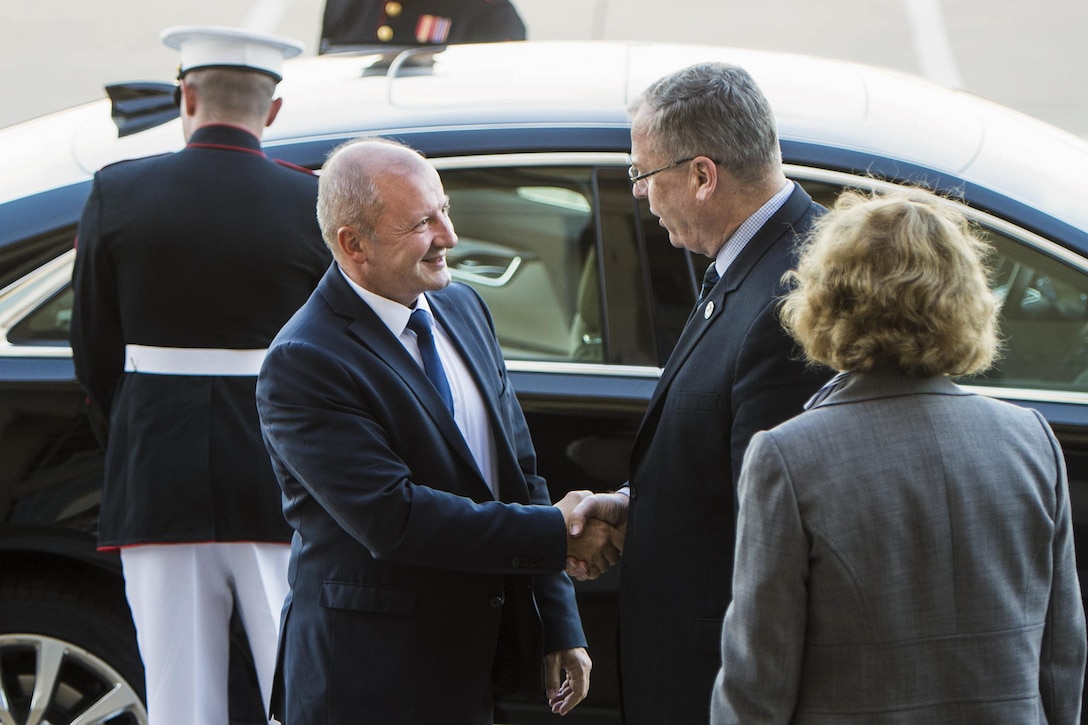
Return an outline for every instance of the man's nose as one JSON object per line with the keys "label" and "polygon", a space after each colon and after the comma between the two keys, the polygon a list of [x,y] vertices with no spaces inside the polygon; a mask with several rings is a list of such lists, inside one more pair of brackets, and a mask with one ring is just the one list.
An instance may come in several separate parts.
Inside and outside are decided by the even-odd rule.
{"label": "man's nose", "polygon": [[455,247],[458,241],[458,237],[454,229],[452,221],[449,217],[443,217],[441,221],[436,240],[443,246],[450,248]]}

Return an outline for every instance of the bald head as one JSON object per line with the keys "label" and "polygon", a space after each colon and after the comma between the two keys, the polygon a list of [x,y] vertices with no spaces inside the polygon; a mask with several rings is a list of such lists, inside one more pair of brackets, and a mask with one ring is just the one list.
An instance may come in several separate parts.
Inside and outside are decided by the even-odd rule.
{"label": "bald head", "polygon": [[452,279],[445,263],[446,252],[458,242],[448,214],[449,201],[438,173],[419,153],[398,143],[382,139],[363,139],[341,146],[330,155],[319,178],[318,217],[323,235],[342,271],[363,288],[407,306],[412,306],[420,293],[444,288]]}
{"label": "bald head", "polygon": [[360,234],[373,235],[375,221],[382,215],[383,203],[380,188],[383,177],[419,173],[431,168],[419,153],[395,141],[381,138],[367,138],[347,142],[334,150],[324,165],[320,176],[317,209],[318,219],[326,244],[337,255],[337,229],[346,226],[354,227]]}

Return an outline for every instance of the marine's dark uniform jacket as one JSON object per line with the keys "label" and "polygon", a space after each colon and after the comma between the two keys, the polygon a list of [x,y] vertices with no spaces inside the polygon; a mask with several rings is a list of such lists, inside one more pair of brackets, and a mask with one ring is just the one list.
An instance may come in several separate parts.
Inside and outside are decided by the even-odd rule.
{"label": "marine's dark uniform jacket", "polygon": [[173,348],[265,349],[281,326],[307,298],[331,260],[315,221],[317,178],[307,171],[285,167],[265,157],[255,136],[239,128],[208,125],[194,132],[187,147],[177,153],[118,163],[98,171],[78,227],[71,339],[77,376],[88,391],[92,409],[110,421],[98,543],[103,549],[127,544],[209,541],[289,541],[291,532],[282,515],[279,489],[261,438],[254,396],[256,377],[125,373],[125,344]]}
{"label": "marine's dark uniform jacket", "polygon": [[437,45],[526,39],[526,26],[509,0],[327,0],[324,12],[321,39],[321,52],[336,46],[379,45]]}

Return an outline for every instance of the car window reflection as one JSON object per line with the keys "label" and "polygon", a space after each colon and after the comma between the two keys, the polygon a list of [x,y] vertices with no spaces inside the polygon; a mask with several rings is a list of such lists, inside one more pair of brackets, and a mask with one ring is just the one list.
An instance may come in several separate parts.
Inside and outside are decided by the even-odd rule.
{"label": "car window reflection", "polygon": [[[694,284],[708,261],[673,248],[644,201],[633,199],[623,168],[567,167],[505,167],[444,170],[443,176],[460,242],[448,255],[453,277],[474,287],[490,306],[504,353],[511,360],[663,366],[694,301]],[[961,381],[996,388],[1088,393],[1088,267],[1050,254],[1016,235],[1017,229],[988,229],[983,225],[994,248],[992,287],[1002,301],[1003,356],[990,371]],[[63,348],[67,346],[72,302],[71,249],[0,291],[0,322],[8,347]],[[801,178],[795,178],[820,204],[831,205],[844,184]],[[855,185],[864,188],[867,180],[857,179]]]}

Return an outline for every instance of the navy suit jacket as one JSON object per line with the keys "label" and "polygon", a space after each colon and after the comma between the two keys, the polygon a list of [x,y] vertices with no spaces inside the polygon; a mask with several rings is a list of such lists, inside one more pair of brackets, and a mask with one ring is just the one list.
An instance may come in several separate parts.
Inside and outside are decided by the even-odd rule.
{"label": "navy suit jacket", "polygon": [[831,375],[831,371],[807,369],[777,316],[777,299],[785,290],[780,279],[794,264],[795,244],[822,210],[798,185],[781,209],[760,229],[689,319],[663,372],[635,441],[631,462],[629,519],[621,570],[620,615],[620,658],[624,713],[628,725],[705,722],[709,714],[711,689],[720,664],[719,648],[722,619],[729,602],[735,528],[735,484],[746,447],[753,434],[801,412],[803,404]]}
{"label": "navy suit jacket", "polygon": [[334,264],[311,297],[274,340],[258,380],[258,407],[266,442],[284,494],[284,512],[294,531],[289,579],[292,589],[284,608],[274,710],[288,724],[357,722],[362,713],[378,723],[491,723],[492,669],[505,686],[541,692],[542,653],[586,645],[570,581],[564,573],[566,539],[561,515],[550,503],[545,481],[536,475],[535,452],[485,305],[471,288],[457,284],[427,296],[433,313],[453,339],[485,401],[496,441],[501,495],[495,500],[447,408],[423,372],[400,342],[348,284]]}

